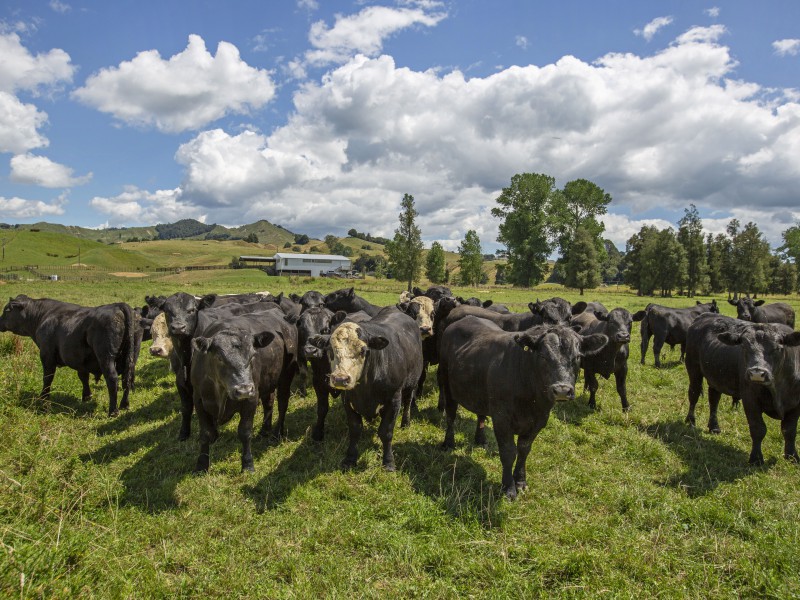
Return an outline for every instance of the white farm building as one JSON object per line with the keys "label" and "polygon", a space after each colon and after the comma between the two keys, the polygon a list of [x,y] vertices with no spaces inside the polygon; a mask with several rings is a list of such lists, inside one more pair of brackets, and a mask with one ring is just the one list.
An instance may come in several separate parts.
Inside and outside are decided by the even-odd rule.
{"label": "white farm building", "polygon": [[350,270],[351,266],[351,262],[349,258],[339,255],[311,254],[276,253],[274,257],[275,263],[275,274],[280,275],[285,274],[318,276],[322,273],[327,273],[330,271],[344,273]]}

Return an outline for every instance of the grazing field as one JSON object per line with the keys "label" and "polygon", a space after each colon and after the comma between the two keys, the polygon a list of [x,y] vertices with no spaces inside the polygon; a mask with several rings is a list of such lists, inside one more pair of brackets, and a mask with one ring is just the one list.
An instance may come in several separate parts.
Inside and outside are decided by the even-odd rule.
{"label": "grazing field", "polygon": [[[800,595],[800,466],[783,460],[779,423],[768,419],[764,468],[747,466],[750,441],[744,415],[722,399],[719,436],[685,426],[687,378],[677,350],[665,352],[663,369],[640,365],[638,324],[634,324],[628,390],[632,411],[623,414],[612,381],[601,380],[597,412],[587,409],[588,393],[556,407],[528,458],[529,490],[514,503],[505,500],[500,490],[500,463],[493,435],[486,450],[471,446],[475,415],[460,411],[454,452],[439,450],[444,434],[431,375],[410,428],[395,430],[396,473],[382,472],[380,444],[373,425],[363,435],[358,468],[345,474],[338,470],[347,438],[342,406],[333,402],[322,444],[310,440],[309,428],[315,417],[315,399],[293,392],[288,420],[289,440],[277,445],[254,441],[255,474],[241,474],[236,417],[212,447],[212,467],[208,476],[191,475],[198,448],[194,418],[192,440],[178,443],[179,405],[168,363],[141,353],[130,412],[108,419],[104,383],[93,384],[94,400],[83,404],[76,372],[59,369],[49,406],[38,401],[42,369],[32,340],[0,333],[0,597],[443,597],[796,597]],[[182,273],[153,280],[122,279],[89,286],[59,281],[0,284],[6,298],[22,293],[91,305],[122,300],[140,306],[146,293],[332,290],[352,284],[339,280],[267,277],[257,270]],[[580,298],[571,290],[546,285],[534,290],[458,289],[457,294],[492,298],[521,312],[529,301],[560,295],[575,303]],[[590,290],[584,298],[637,311],[651,301],[685,307],[695,300],[641,298],[620,289]],[[374,303],[394,303],[401,283],[356,281],[357,291]],[[708,405],[698,404],[698,424],[705,423]],[[720,298],[723,313],[735,316],[734,309]],[[795,298],[780,298],[800,310]]]}

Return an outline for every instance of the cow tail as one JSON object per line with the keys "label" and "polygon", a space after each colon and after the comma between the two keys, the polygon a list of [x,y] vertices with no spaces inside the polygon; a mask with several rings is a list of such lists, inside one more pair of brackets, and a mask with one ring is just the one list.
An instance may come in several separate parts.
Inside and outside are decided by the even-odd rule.
{"label": "cow tail", "polygon": [[123,387],[130,392],[133,391],[135,376],[135,367],[137,355],[136,322],[135,316],[132,308],[126,303],[120,303],[119,306],[123,312],[125,324],[123,343],[120,352],[120,357],[122,360],[122,367],[121,371]]}

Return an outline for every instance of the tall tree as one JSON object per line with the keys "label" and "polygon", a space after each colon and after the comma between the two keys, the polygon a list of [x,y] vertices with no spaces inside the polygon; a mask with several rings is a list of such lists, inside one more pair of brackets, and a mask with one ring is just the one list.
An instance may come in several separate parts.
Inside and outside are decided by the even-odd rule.
{"label": "tall tree", "polygon": [[597,251],[592,234],[580,225],[575,232],[571,245],[568,259],[566,263],[566,286],[580,289],[580,295],[584,295],[584,289],[597,287],[600,282],[600,265],[597,255]]}
{"label": "tall tree", "polygon": [[640,231],[629,239],[626,245],[625,267],[625,280],[632,288],[637,289],[640,295],[652,295],[657,289],[663,297],[671,294],[673,289],[685,285],[686,273],[686,255],[673,230],[669,228],[660,231],[653,226],[643,226]]}
{"label": "tall tree", "polygon": [[654,226],[645,225],[635,234],[628,239],[626,243],[626,252],[623,260],[624,278],[625,282],[632,288],[637,290],[640,295],[652,293],[652,286],[649,290],[642,288],[650,285],[643,270],[642,260],[645,247],[649,245],[651,238],[657,236],[659,230]]}
{"label": "tall tree", "polygon": [[623,255],[611,240],[605,239],[603,241],[606,254],[606,258],[601,260],[601,276],[603,281],[608,282],[619,282],[621,275],[621,267],[623,259]]}
{"label": "tall tree", "polygon": [[433,284],[440,284],[445,282],[445,275],[446,265],[444,249],[440,243],[435,241],[428,252],[426,258],[426,276]]}
{"label": "tall tree", "polygon": [[701,219],[695,205],[691,204],[685,211],[684,217],[678,222],[679,228],[677,238],[685,250],[687,263],[686,278],[686,290],[689,297],[695,296],[697,290],[707,288],[707,270],[706,253]]}
{"label": "tall tree", "polygon": [[754,222],[749,222],[740,230],[736,227],[729,226],[729,230],[733,233],[731,237],[732,251],[732,264],[735,275],[735,284],[731,291],[755,294],[767,290],[769,267],[769,262],[771,254],[769,244]]}
{"label": "tall tree", "polygon": [[715,236],[709,233],[706,239],[706,254],[708,278],[708,292],[713,293],[720,293],[726,290],[725,266],[726,260],[725,256],[729,253],[730,247],[730,240],[723,234],[718,234]]}
{"label": "tall tree", "polygon": [[502,220],[497,240],[506,246],[508,259],[507,280],[515,286],[532,286],[542,281],[547,270],[546,260],[552,250],[552,246],[548,239],[547,230],[548,224],[547,209],[550,200],[555,191],[555,179],[543,174],[524,173],[512,176],[510,187],[504,188],[496,201],[498,206],[492,209],[493,216]]}
{"label": "tall tree", "polygon": [[400,225],[395,231],[394,238],[385,246],[389,261],[389,267],[395,279],[407,282],[407,290],[411,292],[414,281],[419,278],[421,272],[423,243],[421,237],[421,230],[416,224],[417,212],[414,205],[414,197],[406,192],[401,202],[402,211],[399,216]]}
{"label": "tall tree", "polygon": [[550,227],[561,255],[564,259],[568,258],[569,248],[579,227],[583,227],[595,243],[598,250],[603,250],[601,234],[604,230],[604,224],[598,221],[597,217],[606,213],[612,199],[610,195],[594,183],[585,179],[577,179],[567,183],[560,193],[553,194],[549,213],[551,222]]}
{"label": "tall tree", "polygon": [[460,282],[463,285],[477,285],[481,281],[483,261],[482,250],[480,240],[475,230],[469,230],[460,245],[458,250],[459,254]]}

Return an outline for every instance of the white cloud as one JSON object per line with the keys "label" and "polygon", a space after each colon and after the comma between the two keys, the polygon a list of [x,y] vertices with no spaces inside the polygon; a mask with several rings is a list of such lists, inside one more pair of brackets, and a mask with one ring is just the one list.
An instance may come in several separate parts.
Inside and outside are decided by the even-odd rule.
{"label": "white cloud", "polygon": [[529,44],[529,43],[528,39],[524,36],[521,35],[517,35],[515,39],[515,45],[523,49],[527,49]]}
{"label": "white cloud", "polygon": [[780,56],[795,56],[800,54],[800,39],[781,39],[783,40],[778,40],[772,43],[775,53]]}
{"label": "white cloud", "polygon": [[64,14],[70,11],[72,7],[68,4],[60,1],[61,0],[50,0],[49,5],[52,10],[59,13]]}
{"label": "white cloud", "polygon": [[48,158],[27,153],[14,156],[10,162],[11,169],[10,180],[17,183],[31,184],[49,188],[67,188],[82,185],[89,182],[92,177],[92,173],[77,177],[73,176],[73,169],[61,164],[52,161]]}
{"label": "white cloud", "polygon": [[711,8],[704,10],[704,13],[709,16],[713,18],[715,18],[719,17],[720,13],[721,12],[719,7],[711,7]]}
{"label": "white cloud", "polygon": [[169,190],[160,190],[151,193],[129,185],[123,193],[111,198],[101,197],[93,197],[89,203],[91,207],[100,212],[111,216],[105,225],[124,225],[134,223],[143,224],[168,223],[187,218],[193,218],[205,223],[206,216],[196,207],[179,199],[181,190],[177,189]]}
{"label": "white cloud", "polygon": [[25,219],[64,214],[64,206],[66,203],[66,197],[62,195],[51,204],[36,200],[29,200],[16,197],[10,198],[0,197],[0,219]]}
{"label": "white cloud", "polygon": [[43,87],[51,87],[59,84],[71,82],[75,68],[71,63],[70,55],[60,49],[53,49],[46,53],[33,55],[23,46],[17,33],[0,34],[0,54],[3,58],[0,62],[0,91],[11,93],[21,90],[27,90],[35,92]]}
{"label": "white cloud", "polygon": [[299,8],[312,12],[318,10],[319,4],[317,0],[297,0],[298,9]]}
{"label": "white cloud", "polygon": [[34,148],[44,147],[49,144],[47,138],[38,132],[38,128],[45,124],[47,120],[47,114],[38,110],[34,105],[22,103],[17,97],[6,92],[0,91],[0,152],[22,153]]}
{"label": "white cloud", "polygon": [[88,78],[85,86],[72,93],[75,98],[128,124],[155,127],[161,131],[173,133],[199,128],[230,113],[246,114],[249,110],[261,108],[275,96],[275,86],[267,71],[251,67],[242,60],[236,47],[226,42],[220,42],[215,56],[209,54],[202,37],[190,34],[187,49],[165,61],[156,50],[140,52],[133,60],[123,62],[117,67],[103,69]]}
{"label": "white cloud", "polygon": [[635,34],[642,37],[647,41],[650,42],[657,32],[664,27],[671,24],[673,21],[673,16],[666,16],[662,17],[658,17],[646,24],[644,28],[634,30]]}
{"label": "white cloud", "polygon": [[186,170],[176,198],[189,211],[210,214],[215,222],[244,222],[264,218],[296,231],[316,235],[346,231],[351,228],[391,237],[403,193],[414,194],[425,238],[459,242],[468,228],[475,229],[488,249],[496,236],[497,222],[488,214],[498,194],[515,173],[532,172],[553,175],[559,188],[576,177],[592,180],[613,196],[612,212],[632,214],[607,223],[611,238],[621,246],[653,209],[678,213],[693,202],[704,213],[721,210],[720,218],[757,207],[765,213],[783,214],[797,206],[797,182],[800,178],[800,105],[788,95],[762,102],[765,91],[752,82],[730,80],[736,65],[728,48],[717,43],[725,28],[694,28],[654,55],[609,54],[590,64],[569,56],[544,66],[511,67],[487,77],[465,78],[461,72],[416,71],[397,67],[390,56],[358,56],[294,93],[295,110],[286,125],[268,135],[246,131],[233,136],[219,129],[202,132],[180,147],[175,158]]}
{"label": "white cloud", "polygon": [[314,49],[305,54],[305,63],[319,66],[345,62],[354,55],[359,53],[369,56],[376,56],[381,52],[384,40],[399,31],[417,25],[433,27],[448,15],[444,12],[426,12],[439,4],[428,3],[423,6],[408,8],[396,8],[381,6],[370,6],[363,9],[358,14],[345,16],[337,15],[334,25],[329,28],[323,20],[312,24],[308,39]]}

